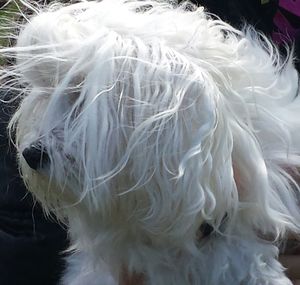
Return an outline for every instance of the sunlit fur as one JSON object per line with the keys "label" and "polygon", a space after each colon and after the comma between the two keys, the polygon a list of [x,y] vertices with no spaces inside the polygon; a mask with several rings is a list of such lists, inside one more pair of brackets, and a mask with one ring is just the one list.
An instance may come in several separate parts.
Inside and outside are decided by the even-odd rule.
{"label": "sunlit fur", "polygon": [[[145,274],[145,285],[239,285],[290,284],[277,260],[277,243],[289,232],[300,233],[299,188],[296,182],[300,163],[300,100],[298,94],[298,77],[292,63],[292,54],[282,61],[277,49],[265,38],[249,28],[242,32],[207,14],[204,8],[197,8],[189,3],[182,4],[148,1],[105,0],[101,2],[86,2],[65,6],[56,3],[51,6],[35,8],[33,15],[22,27],[15,47],[0,50],[3,56],[16,58],[16,64],[1,71],[1,80],[19,91],[24,100],[11,122],[11,130],[15,130],[21,172],[28,187],[42,204],[46,212],[52,212],[68,224],[75,254],[71,259],[63,281],[63,285],[109,285],[105,271],[109,271],[116,283],[122,269]],[[30,169],[21,154],[23,150],[35,141],[40,141],[50,157],[50,164],[37,171]],[[205,222],[215,229],[209,237],[201,238],[200,226]]]}

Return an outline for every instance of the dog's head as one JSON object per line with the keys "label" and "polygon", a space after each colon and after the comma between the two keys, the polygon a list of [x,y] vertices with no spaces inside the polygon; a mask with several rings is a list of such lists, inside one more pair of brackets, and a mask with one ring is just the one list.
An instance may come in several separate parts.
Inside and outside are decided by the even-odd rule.
{"label": "dog's head", "polygon": [[[251,40],[221,21],[210,19],[202,9],[186,4],[178,6],[161,2],[107,0],[100,2],[86,2],[63,7],[53,6],[28,22],[18,37],[16,70],[21,77],[26,95],[12,122],[16,129],[19,158],[22,174],[29,188],[43,204],[46,209],[58,211],[76,207],[92,213],[98,213],[103,221],[130,222],[143,226],[152,233],[194,233],[205,219],[217,229],[226,216],[229,221],[238,212],[257,226],[265,225],[270,231],[278,218],[292,224],[284,213],[284,209],[273,211],[274,200],[281,207],[280,197],[269,198],[269,192],[274,188],[272,176],[283,170],[272,159],[266,160],[272,146],[280,159],[288,144],[285,126],[278,123],[280,119],[269,116],[268,107],[286,104],[297,87],[290,85],[290,93],[280,87],[280,82],[296,75],[290,66],[279,73],[274,66],[274,59],[258,41]],[[282,142],[272,143],[278,134],[283,135]]]}

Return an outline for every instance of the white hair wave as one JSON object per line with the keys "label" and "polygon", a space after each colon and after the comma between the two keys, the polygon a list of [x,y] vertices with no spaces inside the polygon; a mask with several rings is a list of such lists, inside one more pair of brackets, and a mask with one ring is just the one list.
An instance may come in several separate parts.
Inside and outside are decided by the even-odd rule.
{"label": "white hair wave", "polygon": [[[21,85],[20,92],[24,98],[11,123],[16,132],[16,142],[22,174],[27,185],[48,212],[52,212],[68,222],[75,249],[85,254],[92,263],[91,270],[96,274],[83,280],[94,280],[95,284],[107,285],[97,273],[97,266],[104,260],[114,276],[118,276],[124,264],[130,272],[144,272],[147,284],[163,285],[208,284],[290,284],[276,258],[277,248],[260,237],[269,236],[275,240],[283,237],[286,232],[300,233],[300,226],[298,173],[300,144],[300,133],[298,76],[290,56],[282,61],[277,49],[263,36],[250,29],[241,32],[220,20],[210,17],[202,7],[196,7],[189,3],[177,4],[173,2],[105,0],[100,2],[86,1],[70,5],[57,4],[36,8],[35,14],[21,28],[15,47],[2,49],[0,54],[17,59],[15,64],[2,70],[0,76],[2,82],[6,80],[16,89]],[[36,141],[40,141],[49,156],[50,164],[37,171],[30,169],[21,154],[25,148]],[[199,240],[199,228],[204,223],[210,224],[216,232],[206,239]],[[76,285],[74,274],[72,268],[63,283]],[[221,260],[227,265],[226,270],[220,264]]]}

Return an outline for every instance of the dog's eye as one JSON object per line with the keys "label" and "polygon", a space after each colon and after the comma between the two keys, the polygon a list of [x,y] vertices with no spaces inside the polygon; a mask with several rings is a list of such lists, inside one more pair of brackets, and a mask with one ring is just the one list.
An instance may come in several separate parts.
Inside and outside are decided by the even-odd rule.
{"label": "dog's eye", "polygon": [[66,99],[67,97],[68,104],[73,105],[77,100],[80,95],[80,93],[76,92],[76,90],[72,92],[71,91],[67,94]]}
{"label": "dog's eye", "polygon": [[42,145],[40,141],[33,143],[28,147],[23,150],[22,154],[24,158],[27,163],[32,169],[37,170],[43,168],[49,161],[49,157],[46,150]]}

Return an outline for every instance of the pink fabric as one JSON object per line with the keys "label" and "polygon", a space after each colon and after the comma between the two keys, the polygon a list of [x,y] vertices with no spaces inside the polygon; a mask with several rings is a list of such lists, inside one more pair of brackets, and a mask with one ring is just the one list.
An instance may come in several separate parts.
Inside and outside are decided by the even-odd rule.
{"label": "pink fabric", "polygon": [[279,6],[283,8],[289,12],[295,15],[300,17],[300,0],[279,0]]}
{"label": "pink fabric", "polygon": [[[278,30],[277,32],[273,32],[272,37],[274,41],[278,44],[281,44],[285,42],[291,42],[296,38],[300,38],[300,29],[297,29],[292,26],[282,13],[278,10],[275,15],[273,21]],[[300,17],[300,5],[300,0],[279,0],[279,6],[284,9],[293,14]]]}
{"label": "pink fabric", "polygon": [[290,37],[290,38],[294,38],[297,32],[297,30],[291,26],[291,25],[288,21],[280,11],[277,11],[277,12],[274,18],[274,24],[276,25],[280,32]]}

